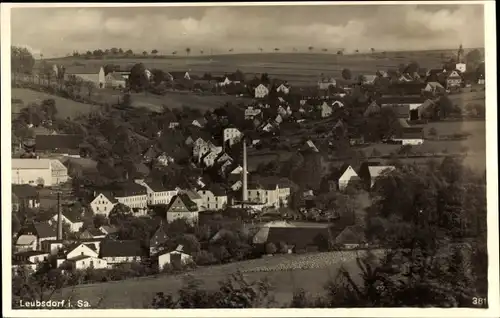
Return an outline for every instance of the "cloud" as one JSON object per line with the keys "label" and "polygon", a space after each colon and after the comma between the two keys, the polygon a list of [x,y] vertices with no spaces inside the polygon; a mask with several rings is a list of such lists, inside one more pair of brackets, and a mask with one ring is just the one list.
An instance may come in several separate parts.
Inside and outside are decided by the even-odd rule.
{"label": "cloud", "polygon": [[163,51],[183,50],[187,45],[195,50],[203,48],[226,53],[229,47],[239,51],[249,50],[256,51],[259,46],[268,50],[279,46],[282,51],[293,47],[304,48],[311,46],[331,49],[339,48],[367,50],[372,47],[382,50],[404,50],[452,48],[461,43],[466,47],[484,46],[484,25],[482,5],[441,6],[389,5],[368,6],[309,6],[305,7],[291,6],[272,7],[266,6],[253,7],[159,8],[37,8],[12,10],[12,31],[13,43],[26,43],[41,50],[46,54],[63,54],[77,50],[117,47],[142,51],[154,48]]}

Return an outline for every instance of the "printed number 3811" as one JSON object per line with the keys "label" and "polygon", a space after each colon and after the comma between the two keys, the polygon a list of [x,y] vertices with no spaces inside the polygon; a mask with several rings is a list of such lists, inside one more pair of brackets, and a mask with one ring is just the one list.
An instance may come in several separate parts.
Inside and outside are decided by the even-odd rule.
{"label": "printed number 3811", "polygon": [[478,306],[486,306],[487,304],[487,299],[485,298],[473,297],[472,300],[472,304]]}

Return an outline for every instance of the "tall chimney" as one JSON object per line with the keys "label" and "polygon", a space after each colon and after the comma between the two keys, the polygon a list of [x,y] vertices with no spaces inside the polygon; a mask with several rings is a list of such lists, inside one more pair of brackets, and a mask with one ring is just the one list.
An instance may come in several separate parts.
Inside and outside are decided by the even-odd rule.
{"label": "tall chimney", "polygon": [[242,174],[243,172],[242,181],[242,199],[244,203],[246,203],[248,199],[247,184],[247,159],[246,144],[246,140],[247,139],[243,138],[243,169]]}
{"label": "tall chimney", "polygon": [[57,192],[57,209],[58,213],[57,226],[57,240],[61,240],[63,239],[62,222],[62,214],[60,202],[60,192]]}

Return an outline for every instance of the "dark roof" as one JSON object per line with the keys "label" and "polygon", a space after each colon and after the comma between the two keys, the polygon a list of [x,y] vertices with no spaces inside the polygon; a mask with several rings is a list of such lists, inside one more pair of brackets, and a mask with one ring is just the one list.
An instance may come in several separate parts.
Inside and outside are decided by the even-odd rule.
{"label": "dark roof", "polygon": [[121,241],[119,240],[103,240],[101,244],[101,249],[100,251],[101,257],[110,257],[133,256],[143,256],[144,252],[141,247],[140,241],[132,240]]}
{"label": "dark roof", "polygon": [[127,182],[129,183],[122,183],[119,187],[119,189],[115,192],[115,196],[118,197],[122,197],[140,195],[147,194],[146,188],[136,183],[132,182]]}
{"label": "dark roof", "polygon": [[95,228],[89,228],[84,231],[84,232],[88,232],[91,236],[95,237],[96,236],[102,236],[106,234],[104,233],[99,229]]}
{"label": "dark roof", "polygon": [[62,213],[70,222],[75,223],[79,222],[83,222],[83,218],[82,211],[78,211],[77,209],[71,209],[71,208],[62,212]]}
{"label": "dark roof", "polygon": [[29,198],[38,197],[38,192],[35,187],[28,185],[12,185],[12,193],[16,195],[18,199]]}
{"label": "dark roof", "polygon": [[207,188],[207,190],[210,190],[214,195],[215,196],[226,196],[226,192],[224,188],[220,185],[215,183],[210,185]]}
{"label": "dark roof", "polygon": [[167,189],[163,186],[161,182],[157,181],[147,181],[145,182],[149,188],[155,192],[160,192],[167,191]]}
{"label": "dark roof", "polygon": [[117,232],[117,231],[116,227],[109,225],[102,225],[104,226],[100,226],[107,232],[108,232],[108,234]]}
{"label": "dark roof", "polygon": [[276,244],[283,242],[288,245],[293,245],[297,249],[302,249],[311,246],[326,247],[330,236],[330,231],[340,232],[340,230],[316,227],[270,227],[267,239],[268,244],[270,242]]}
{"label": "dark roof", "polygon": [[406,82],[408,83],[394,83],[389,86],[388,89],[389,92],[399,93],[403,94],[414,95],[420,95],[422,90],[426,87],[426,83],[424,83]]}
{"label": "dark roof", "polygon": [[396,104],[394,105],[401,104],[406,104],[423,103],[426,99],[426,98],[419,96],[385,96],[377,100],[378,105],[387,104]]}
{"label": "dark roof", "polygon": [[50,150],[54,151],[60,149],[66,149],[64,150],[73,149],[79,149],[80,144],[83,142],[83,136],[79,135],[61,134],[54,135],[35,135],[35,147],[37,151],[45,151]]}
{"label": "dark roof", "polygon": [[101,66],[89,64],[87,65],[73,65],[66,67],[65,72],[65,73],[69,75],[76,74],[97,74],[100,72]]}
{"label": "dark roof", "polygon": [[38,237],[41,238],[56,237],[57,235],[56,231],[50,224],[46,223],[34,223],[34,227]]}
{"label": "dark roof", "polygon": [[370,179],[370,174],[368,168],[368,167],[373,166],[379,166],[382,164],[379,162],[369,161],[365,161],[367,162],[364,162],[360,165],[359,172],[358,174],[360,178],[365,179]]}
{"label": "dark roof", "polygon": [[361,226],[357,225],[353,225],[347,227],[342,231],[339,233],[335,239],[335,243],[340,244],[360,244],[365,242],[366,240],[364,229]]}
{"label": "dark roof", "polygon": [[48,252],[42,251],[35,251],[31,250],[29,251],[20,252],[13,255],[15,256],[25,258],[31,257],[32,256],[45,254],[49,254]]}
{"label": "dark roof", "polygon": [[118,201],[109,191],[101,191],[100,193],[107,198],[110,202],[115,203],[119,202]]}

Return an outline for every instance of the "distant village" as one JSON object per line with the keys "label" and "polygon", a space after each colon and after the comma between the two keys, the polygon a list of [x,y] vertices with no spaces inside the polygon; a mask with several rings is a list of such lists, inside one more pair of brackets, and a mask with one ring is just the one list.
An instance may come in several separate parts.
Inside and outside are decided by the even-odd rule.
{"label": "distant village", "polygon": [[[73,125],[69,119],[57,126],[47,110],[53,108],[53,101],[42,101],[42,114],[23,109],[17,114],[19,131],[30,131],[24,135],[13,137],[12,172],[12,210],[23,217],[13,235],[13,266],[35,268],[48,259],[63,270],[112,269],[121,264],[140,264],[160,271],[165,268],[183,268],[189,264],[208,265],[278,253],[301,253],[337,249],[359,249],[375,245],[366,238],[362,225],[355,220],[353,208],[338,203],[344,200],[358,201],[358,191],[370,193],[380,178],[398,169],[390,159],[408,155],[413,147],[423,145],[430,136],[425,134],[426,121],[479,116],[480,108],[459,109],[447,101],[448,96],[485,85],[484,68],[469,70],[461,47],[455,60],[436,69],[422,69],[415,61],[397,70],[380,70],[373,74],[354,76],[347,69],[339,79],[322,74],[314,87],[301,87],[263,75],[249,80],[240,71],[213,78],[209,73],[199,77],[183,72],[167,72],[134,65],[125,70],[110,66],[50,66],[49,73],[13,74],[13,85],[44,91],[91,104],[101,105],[90,97],[94,91],[110,89],[121,93],[119,104],[108,108],[106,116],[90,115],[80,118],[85,124]],[[175,91],[189,91],[203,98],[204,94],[244,96],[252,100],[249,104],[226,105],[203,112],[186,109],[147,113],[127,105],[128,97],[145,90],[152,94],[165,95]],[[360,154],[360,147],[372,144],[398,145],[400,152],[391,155],[382,153]],[[256,163],[254,159],[275,152],[283,153],[281,158]],[[232,240],[241,240],[249,251],[243,256],[236,256],[240,247],[231,245]],[[119,116],[131,116],[128,123],[115,125]],[[105,139],[92,129],[111,131]]]}

